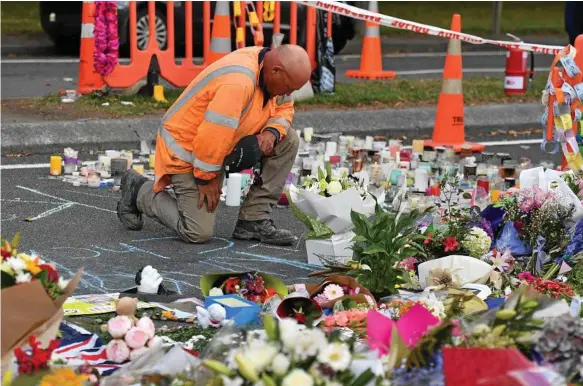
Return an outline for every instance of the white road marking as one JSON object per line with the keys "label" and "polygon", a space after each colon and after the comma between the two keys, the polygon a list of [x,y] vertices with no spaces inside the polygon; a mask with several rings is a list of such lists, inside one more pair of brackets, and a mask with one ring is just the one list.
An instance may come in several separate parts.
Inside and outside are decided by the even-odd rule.
{"label": "white road marking", "polygon": [[32,221],[46,217],[58,212],[59,212],[70,207],[74,205],[74,203],[70,202],[68,202],[46,211],[41,213],[36,216],[29,218],[25,219],[28,221]]}
{"label": "white road marking", "polygon": [[[0,165],[0,170],[26,169],[28,169],[49,168],[51,164],[47,163],[42,163],[44,164],[18,164]],[[89,166],[93,165],[98,161],[83,161],[82,164],[84,166]]]}
{"label": "white road marking", "polygon": [[51,195],[44,193],[34,189],[18,185],[17,188],[22,189],[41,195],[51,198],[63,201],[65,203],[71,203],[77,205],[86,207],[103,211],[112,213],[116,213],[116,211],[99,207],[91,205],[81,203],[74,201],[64,199]]}
{"label": "white road marking", "polygon": [[543,139],[525,139],[521,140],[517,140],[501,141],[479,142],[482,144],[486,146],[508,146],[519,145],[534,144],[538,144],[542,143]]}
{"label": "white road marking", "polygon": [[[412,75],[442,74],[444,69],[424,69],[422,70],[398,71],[396,71],[397,76]],[[504,68],[464,68],[462,73],[503,73],[507,70]],[[549,71],[548,67],[535,67],[534,72],[547,72]]]}
{"label": "white road marking", "polygon": [[[445,52],[424,52],[420,53],[403,53],[385,54],[381,56],[384,58],[390,58],[394,59],[405,58],[436,58],[445,57],[447,53]],[[505,56],[507,51],[487,51],[483,52],[481,51],[479,52],[463,52],[462,55],[464,57],[472,57],[495,56]],[[360,59],[361,55],[359,54],[350,54],[342,55],[342,54],[335,57],[339,60]]]}
{"label": "white road marking", "polygon": [[[79,58],[27,58],[25,59],[1,59],[0,64],[75,64],[79,63]],[[447,56],[445,52],[423,52],[421,53],[395,53],[382,55],[383,58],[391,58],[395,59],[404,58],[420,58],[443,57]],[[499,51],[493,51],[465,52],[461,55],[465,57],[502,56],[505,56],[507,51],[501,50]],[[345,55],[337,55],[337,59],[340,60],[359,59],[362,55],[358,54],[347,54]],[[129,58],[123,58],[118,61],[123,64],[130,62]],[[193,61],[202,60],[204,58],[195,57],[194,56]],[[176,61],[181,61],[185,58],[177,58]]]}

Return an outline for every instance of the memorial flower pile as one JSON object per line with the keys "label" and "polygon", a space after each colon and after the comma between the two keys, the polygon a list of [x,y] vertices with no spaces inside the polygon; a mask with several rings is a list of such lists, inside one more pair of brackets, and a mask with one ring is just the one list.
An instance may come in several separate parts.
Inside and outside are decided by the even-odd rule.
{"label": "memorial flower pile", "polygon": [[318,194],[325,197],[330,197],[352,188],[356,188],[362,197],[366,197],[367,191],[366,187],[363,182],[356,177],[348,174],[347,172],[339,172],[333,171],[329,162],[327,162],[324,169],[320,168],[318,170],[318,175],[316,176],[311,175],[304,178],[301,186],[304,190]]}
{"label": "memorial flower pile", "polygon": [[219,287],[215,287],[211,289],[209,295],[214,296],[219,296],[225,294],[234,294],[239,295],[248,300],[258,303],[263,303],[271,297],[275,295],[276,291],[273,287],[266,285],[264,278],[257,272],[248,272],[238,276],[229,277],[223,281]]}
{"label": "memorial flower pile", "polygon": [[290,318],[282,319],[277,324],[272,317],[266,316],[264,323],[265,334],[249,335],[247,341],[236,347],[228,348],[227,359],[225,363],[210,359],[203,360],[203,365],[214,373],[217,381],[221,380],[222,384],[255,385],[259,383],[284,386],[307,385],[365,385],[381,377],[375,375],[371,369],[364,366],[354,366],[357,359],[354,340],[342,340],[339,334],[326,335],[322,329],[303,326]]}
{"label": "memorial flower pile", "polygon": [[95,1],[95,7],[94,40],[95,44],[94,57],[94,67],[96,72],[103,76],[111,74],[118,63],[119,53],[118,19],[117,12],[117,3],[113,1]]}

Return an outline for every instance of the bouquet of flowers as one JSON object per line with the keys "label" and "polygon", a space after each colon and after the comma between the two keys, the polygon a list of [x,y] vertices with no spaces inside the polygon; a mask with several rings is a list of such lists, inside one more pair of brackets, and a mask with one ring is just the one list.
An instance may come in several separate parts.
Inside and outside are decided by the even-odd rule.
{"label": "bouquet of flowers", "polygon": [[39,256],[31,256],[17,251],[19,240],[18,233],[11,242],[3,239],[0,250],[1,256],[1,315],[2,335],[1,354],[2,358],[25,341],[28,336],[35,335],[44,344],[48,344],[56,335],[63,314],[62,305],[70,294],[74,291],[80,279],[81,271],[78,272],[72,280],[64,280],[51,264],[42,260]]}
{"label": "bouquet of flowers", "polygon": [[460,188],[459,176],[451,176],[447,173],[440,182],[441,194],[441,201],[436,204],[440,213],[439,222],[430,225],[424,232],[425,236],[424,245],[428,255],[435,257],[442,257],[447,255],[464,253],[477,258],[481,257],[489,251],[492,243],[492,230],[489,223],[481,218],[479,213],[459,205],[460,198],[465,198],[466,193]]}
{"label": "bouquet of flowers", "polygon": [[229,277],[218,287],[211,289],[210,295],[213,296],[227,294],[234,294],[239,295],[248,300],[258,303],[263,303],[272,296],[275,295],[275,291],[273,287],[266,287],[263,277],[256,272],[248,272],[240,276]]}
{"label": "bouquet of flowers", "polygon": [[366,337],[367,319],[367,310],[356,308],[334,312],[334,314],[326,317],[323,322],[323,326],[328,329],[341,328],[347,328],[351,330],[361,338]]}
{"label": "bouquet of flowers", "polygon": [[269,299],[276,294],[282,297],[288,296],[288,290],[283,282],[271,275],[255,271],[248,272],[235,272],[206,274],[201,277],[200,285],[203,296],[220,296],[228,294],[232,294],[240,296],[248,300],[261,304],[265,303]]}
{"label": "bouquet of flowers", "polygon": [[325,165],[325,170],[318,168],[318,175],[316,176],[311,175],[303,178],[301,188],[307,191],[315,193],[325,197],[330,197],[352,188],[356,188],[363,199],[366,197],[367,189],[363,181],[356,177],[345,172],[340,173],[331,169],[331,165],[328,161]]}
{"label": "bouquet of flowers", "polygon": [[493,250],[485,256],[488,262],[493,265],[493,270],[490,272],[489,283],[493,290],[494,297],[508,296],[512,291],[520,282],[514,274],[518,264],[512,255],[509,247],[502,253],[494,248]]}
{"label": "bouquet of flowers", "polygon": [[350,215],[351,210],[368,215],[373,214],[376,202],[367,191],[367,182],[365,177],[361,180],[353,176],[349,176],[345,173],[341,174],[331,170],[330,164],[326,164],[326,170],[319,169],[318,178],[310,176],[306,178],[299,189],[291,184],[287,193],[288,201],[294,215],[307,226],[309,232],[306,239],[325,238],[350,232],[353,226]]}
{"label": "bouquet of flowers", "polygon": [[537,246],[537,239],[540,235],[545,238],[543,249],[546,252],[557,249],[564,249],[569,239],[567,225],[571,220],[575,209],[573,205],[563,205],[559,197],[552,192],[546,192],[535,186],[531,188],[517,189],[511,189],[505,193],[503,199],[494,206],[503,208],[505,212],[505,220],[512,222],[520,238],[532,247]]}
{"label": "bouquet of flowers", "polygon": [[382,373],[376,376],[373,370],[373,363],[363,366],[357,366],[358,359],[354,339],[340,340],[340,333],[334,333],[328,338],[322,329],[301,326],[296,320],[290,318],[282,319],[277,324],[271,315],[266,315],[264,321],[265,334],[252,335],[242,344],[236,347],[229,347],[225,363],[211,359],[203,360],[203,365],[214,373],[214,381],[232,385],[255,385],[259,384],[288,386],[303,385],[365,385],[382,379]]}
{"label": "bouquet of flowers", "polygon": [[572,171],[570,171],[561,175],[561,178],[566,182],[568,186],[579,199],[583,202],[583,172],[576,173]]}

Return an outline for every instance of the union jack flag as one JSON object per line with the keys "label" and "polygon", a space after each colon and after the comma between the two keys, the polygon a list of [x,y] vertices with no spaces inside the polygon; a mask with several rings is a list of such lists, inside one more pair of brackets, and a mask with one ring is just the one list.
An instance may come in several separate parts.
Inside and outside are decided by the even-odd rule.
{"label": "union jack flag", "polygon": [[62,322],[60,326],[60,330],[62,337],[59,347],[53,352],[53,356],[68,361],[77,361],[89,364],[93,368],[97,369],[100,375],[109,375],[123,365],[107,360],[106,354],[106,347],[98,336],[78,326],[64,322]]}

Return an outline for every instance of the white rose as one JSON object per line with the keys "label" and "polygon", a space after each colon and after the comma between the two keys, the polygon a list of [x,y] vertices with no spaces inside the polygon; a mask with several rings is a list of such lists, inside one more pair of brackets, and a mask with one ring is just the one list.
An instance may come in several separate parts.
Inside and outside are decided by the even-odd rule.
{"label": "white rose", "polygon": [[281,376],[285,374],[288,370],[290,365],[290,361],[286,355],[282,354],[277,354],[272,363],[272,368],[274,373],[277,375]]}
{"label": "white rose", "polygon": [[285,347],[289,349],[295,348],[297,344],[297,340],[299,333],[299,328],[298,324],[296,320],[291,318],[284,318],[279,321],[280,339]]}
{"label": "white rose", "polygon": [[213,288],[211,288],[209,292],[209,296],[222,296],[224,294],[222,290],[222,289],[215,287]]}
{"label": "white rose", "polygon": [[328,185],[327,189],[327,193],[331,195],[334,195],[339,193],[342,192],[342,186],[340,182],[336,181],[331,181]]}
{"label": "white rose", "polygon": [[294,369],[284,378],[281,385],[284,386],[313,386],[314,382],[312,377],[302,369]]}

